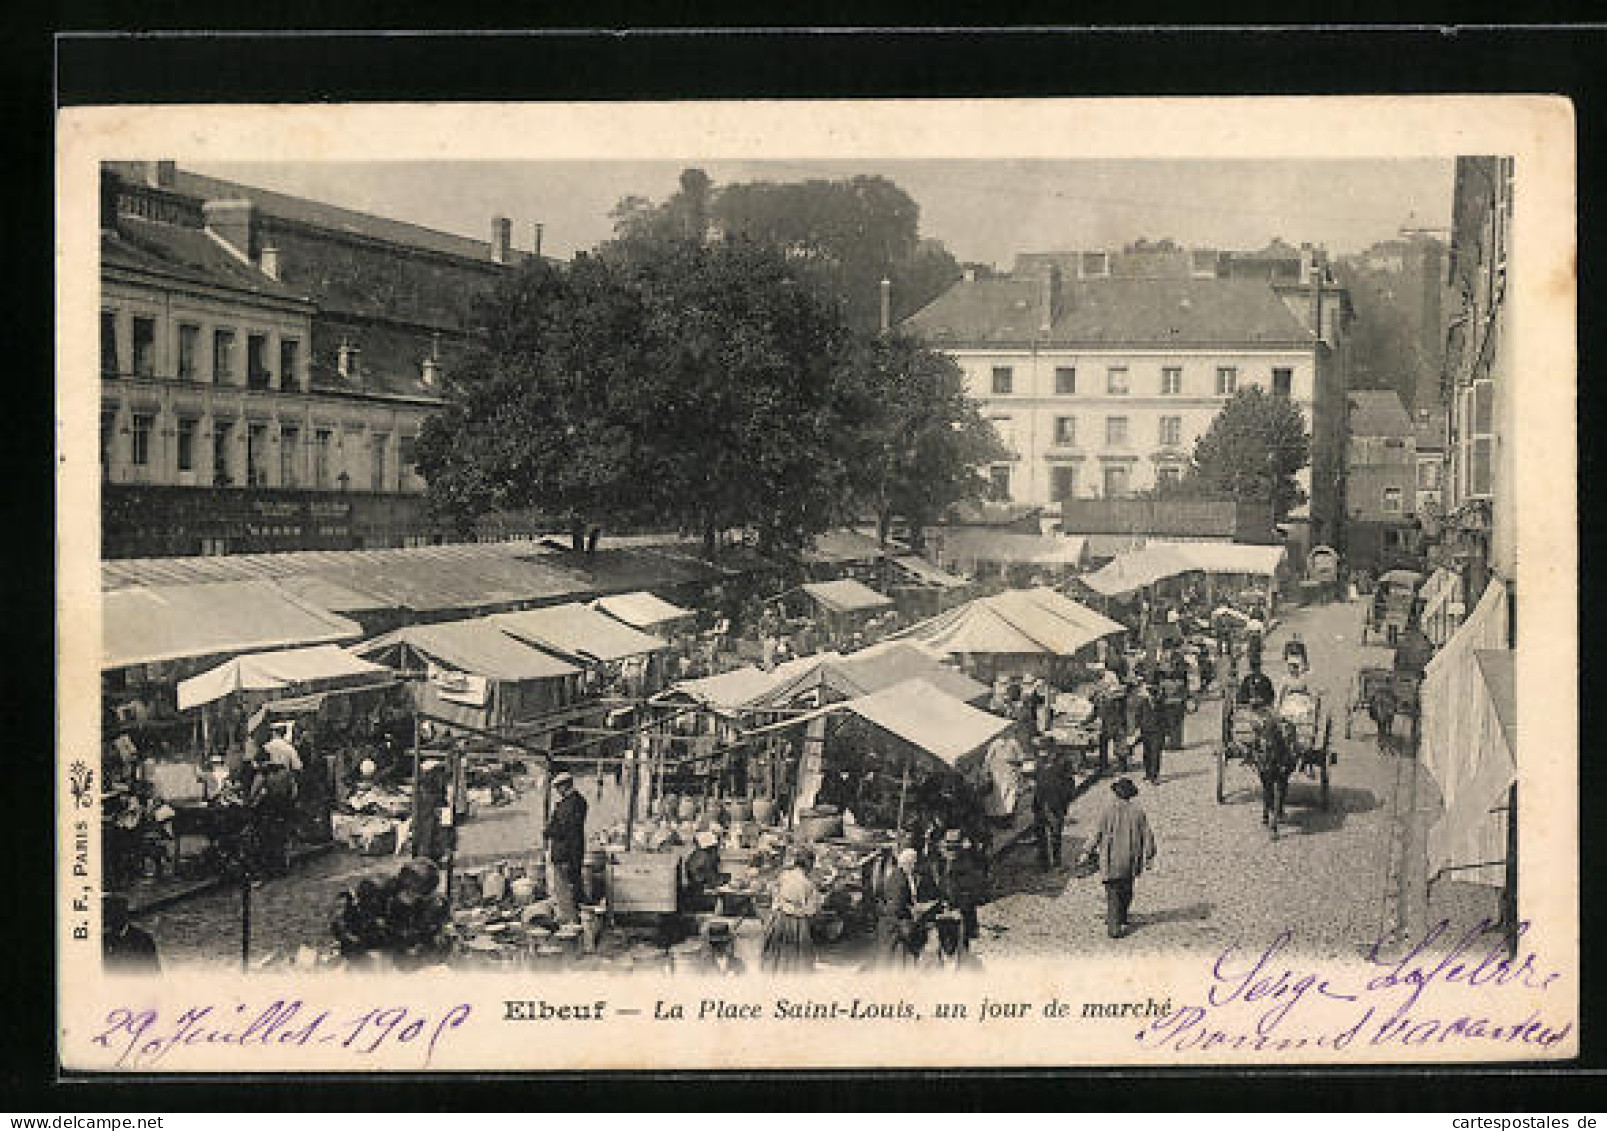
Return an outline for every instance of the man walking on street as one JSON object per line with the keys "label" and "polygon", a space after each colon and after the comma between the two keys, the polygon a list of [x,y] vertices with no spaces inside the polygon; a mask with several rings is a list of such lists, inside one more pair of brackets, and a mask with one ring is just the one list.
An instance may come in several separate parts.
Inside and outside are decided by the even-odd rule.
{"label": "man walking on street", "polygon": [[1156,846],[1145,812],[1135,799],[1138,791],[1128,778],[1122,777],[1111,785],[1116,798],[1105,811],[1087,853],[1089,860],[1098,860],[1101,877],[1106,891],[1107,934],[1112,938],[1122,938],[1127,931],[1135,878],[1154,862]]}
{"label": "man walking on street", "polygon": [[1159,785],[1164,739],[1164,722],[1161,708],[1157,700],[1156,689],[1149,683],[1139,683],[1133,697],[1133,717],[1141,745],[1145,780],[1153,785]]}
{"label": "man walking on street", "polygon": [[546,829],[549,880],[558,920],[564,924],[579,922],[578,901],[585,841],[586,802],[575,789],[572,777],[568,772],[560,772],[552,779],[554,801]]}
{"label": "man walking on street", "polygon": [[1121,772],[1128,770],[1128,698],[1126,688],[1119,678],[1107,672],[1104,682],[1097,694],[1096,702],[1099,720],[1099,763],[1101,772],[1108,771],[1110,751],[1115,748]]}
{"label": "man walking on street", "polygon": [[1038,767],[1033,802],[1038,861],[1043,871],[1061,865],[1062,843],[1066,814],[1072,800],[1073,790],[1072,772],[1067,760],[1061,756],[1047,735],[1038,739]]}

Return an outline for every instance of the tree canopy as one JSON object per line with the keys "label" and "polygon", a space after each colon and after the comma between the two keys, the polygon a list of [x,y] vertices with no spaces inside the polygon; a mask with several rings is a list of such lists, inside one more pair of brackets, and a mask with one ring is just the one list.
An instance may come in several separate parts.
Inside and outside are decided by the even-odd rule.
{"label": "tree canopy", "polygon": [[659,205],[640,197],[625,197],[612,212],[617,239],[610,251],[624,255],[638,241],[714,230],[728,237],[747,238],[777,247],[820,292],[844,303],[851,328],[873,332],[879,325],[882,279],[891,282],[891,316],[898,321],[930,302],[961,276],[961,267],[940,241],[919,237],[919,206],[903,189],[882,176],[859,176],[836,180],[812,179],[799,182],[750,182],[713,187],[702,170],[690,169],[682,173],[680,190]]}
{"label": "tree canopy", "polygon": [[1284,398],[1272,396],[1257,385],[1242,388],[1224,406],[1196,442],[1188,472],[1179,485],[1156,493],[1229,498],[1239,501],[1273,502],[1274,521],[1282,521],[1292,509],[1306,501],[1306,495],[1294,476],[1310,462],[1310,442],[1301,408]]}
{"label": "tree canopy", "polygon": [[992,430],[966,399],[954,363],[906,338],[876,340],[850,330],[841,307],[808,282],[795,259],[778,247],[740,238],[705,239],[694,207],[668,214],[656,213],[603,256],[583,255],[566,267],[529,259],[479,308],[474,343],[448,368],[443,407],[421,430],[417,459],[438,510],[467,517],[495,508],[525,508],[585,525],[640,525],[696,531],[712,553],[718,531],[753,529],[766,549],[788,549],[872,506],[884,521],[895,512],[920,526],[940,507],[978,488],[975,461],[990,457]]}

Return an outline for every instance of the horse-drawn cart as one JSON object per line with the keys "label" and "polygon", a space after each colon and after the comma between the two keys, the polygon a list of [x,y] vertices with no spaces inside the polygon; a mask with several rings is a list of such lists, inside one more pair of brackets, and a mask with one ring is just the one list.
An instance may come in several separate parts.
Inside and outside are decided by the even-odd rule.
{"label": "horse-drawn cart", "polygon": [[1263,823],[1269,823],[1272,835],[1276,838],[1291,775],[1300,771],[1318,780],[1320,805],[1325,811],[1330,806],[1330,767],[1336,760],[1331,748],[1333,721],[1320,695],[1307,695],[1299,710],[1286,703],[1278,712],[1225,702],[1223,741],[1216,754],[1216,799],[1219,804],[1226,801],[1227,764],[1237,760],[1250,766],[1259,777],[1263,798]]}
{"label": "horse-drawn cart", "polygon": [[1412,720],[1412,734],[1415,741],[1420,715],[1420,675],[1379,666],[1362,668],[1357,671],[1352,688],[1352,695],[1346,711],[1345,738],[1352,738],[1354,717],[1358,712],[1367,714],[1372,720],[1380,739],[1384,740],[1392,736],[1395,717],[1404,715]]}

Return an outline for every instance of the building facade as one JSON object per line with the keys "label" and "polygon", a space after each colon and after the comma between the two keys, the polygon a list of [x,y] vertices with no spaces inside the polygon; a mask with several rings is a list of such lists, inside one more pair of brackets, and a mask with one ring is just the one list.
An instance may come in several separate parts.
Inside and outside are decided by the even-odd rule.
{"label": "building facade", "polygon": [[469,304],[524,255],[512,250],[509,221],[496,220],[488,244],[179,170],[168,162],[109,165],[102,170],[101,429],[103,557],[121,557],[400,546],[441,540],[444,534],[426,511],[413,451],[424,419],[438,405],[441,375],[453,348],[463,341]]}
{"label": "building facade", "polygon": [[1417,411],[1413,422],[1417,470],[1415,496],[1415,513],[1427,534],[1437,536],[1445,511],[1445,472],[1447,417],[1442,408],[1424,408]]}
{"label": "building facade", "polygon": [[1416,517],[1418,470],[1414,425],[1393,389],[1353,390],[1348,396],[1349,411],[1345,493],[1347,558],[1351,568],[1377,571],[1410,564],[1421,554],[1421,536]]}
{"label": "building facade", "polygon": [[1456,167],[1449,274],[1454,305],[1448,325],[1442,395],[1447,418],[1444,495],[1446,549],[1462,573],[1470,602],[1492,572],[1500,576],[1511,590],[1516,584],[1515,452],[1513,443],[1514,397],[1506,297],[1513,195],[1513,162],[1510,158],[1460,157]]}
{"label": "building facade", "polygon": [[[1196,441],[1236,390],[1253,385],[1299,405],[1312,434],[1312,465],[1300,475],[1319,540],[1329,539],[1340,518],[1338,493],[1342,478],[1344,296],[1312,263],[1306,286],[1219,275],[1213,251],[1210,271],[1142,276],[1113,273],[1110,258],[1090,259],[1091,252],[1025,259],[1012,277],[963,280],[903,325],[957,360],[968,389],[1013,455],[990,469],[997,497],[1052,507],[1068,500],[1124,498],[1182,476]],[[1189,256],[1166,255],[1161,262],[1187,268]]]}

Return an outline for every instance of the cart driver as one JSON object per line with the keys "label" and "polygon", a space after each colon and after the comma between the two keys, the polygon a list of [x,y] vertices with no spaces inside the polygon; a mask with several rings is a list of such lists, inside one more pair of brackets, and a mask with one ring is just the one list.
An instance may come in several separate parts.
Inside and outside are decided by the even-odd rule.
{"label": "cart driver", "polygon": [[1270,678],[1261,671],[1262,656],[1258,642],[1252,641],[1247,656],[1248,673],[1240,680],[1234,701],[1241,705],[1246,705],[1259,710],[1271,709],[1275,699],[1275,692]]}

